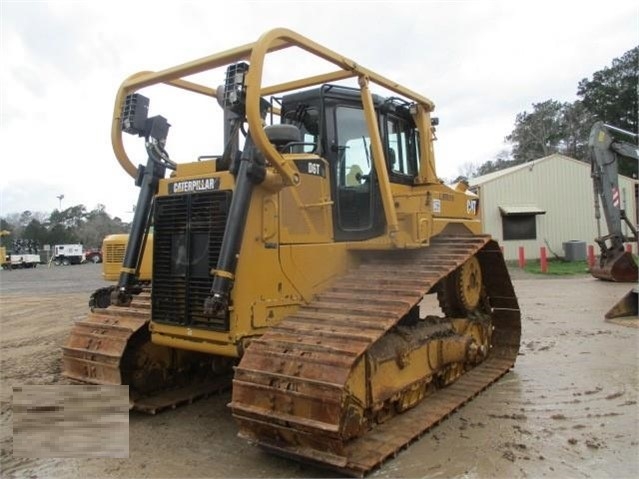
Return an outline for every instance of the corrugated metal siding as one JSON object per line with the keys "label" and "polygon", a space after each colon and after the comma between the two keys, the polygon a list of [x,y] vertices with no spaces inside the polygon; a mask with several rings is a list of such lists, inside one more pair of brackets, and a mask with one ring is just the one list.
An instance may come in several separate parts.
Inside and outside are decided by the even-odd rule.
{"label": "corrugated metal siding", "polygon": [[[564,256],[563,243],[570,240],[581,240],[594,245],[594,238],[597,234],[596,221],[594,215],[594,197],[589,165],[560,155],[553,155],[542,161],[537,161],[529,167],[518,169],[508,174],[479,185],[480,203],[485,231],[495,237],[503,247],[506,259],[517,259],[519,246],[523,246],[527,258],[534,259],[539,257],[539,250],[547,240],[549,248],[560,256]],[[537,215],[537,240],[516,240],[504,241],[502,233],[502,218],[498,206],[522,206],[533,205],[546,211],[546,215]],[[633,181],[624,177],[620,177],[621,198],[626,200],[626,211],[629,218],[636,218]],[[606,223],[602,220],[602,231],[607,231]],[[547,256],[552,257],[550,250]]]}

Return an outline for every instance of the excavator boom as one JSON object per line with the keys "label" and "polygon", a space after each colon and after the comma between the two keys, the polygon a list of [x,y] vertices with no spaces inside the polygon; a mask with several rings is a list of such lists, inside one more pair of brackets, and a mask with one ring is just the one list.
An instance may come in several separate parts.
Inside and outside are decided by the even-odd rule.
{"label": "excavator boom", "polygon": [[[591,273],[594,277],[604,280],[622,282],[637,282],[638,267],[631,253],[625,250],[625,243],[638,241],[637,229],[627,217],[621,206],[621,199],[618,180],[618,164],[620,158],[627,158],[639,160],[639,148],[635,145],[614,138],[610,132],[620,132],[637,138],[635,134],[605,124],[599,121],[593,125],[589,139],[589,147],[591,159],[591,170],[595,199],[595,215],[598,226],[599,235],[595,240],[600,248],[600,259],[597,265],[591,268]],[[606,235],[601,235],[600,218],[600,201],[608,231]],[[623,223],[631,233],[627,236],[622,229]]]}

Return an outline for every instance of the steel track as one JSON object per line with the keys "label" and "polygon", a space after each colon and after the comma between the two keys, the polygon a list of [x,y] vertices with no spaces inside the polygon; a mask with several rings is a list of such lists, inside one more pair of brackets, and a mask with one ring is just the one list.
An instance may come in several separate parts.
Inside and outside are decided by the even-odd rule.
{"label": "steel track", "polygon": [[[309,304],[271,329],[248,347],[235,373],[231,407],[240,427],[240,435],[276,453],[333,469],[347,475],[362,476],[378,466],[497,380],[513,366],[519,349],[520,331],[520,311],[499,246],[487,236],[459,237],[436,237],[428,248],[416,251],[365,253],[360,267],[341,278]],[[412,409],[376,427],[359,438],[345,440],[341,431],[344,408],[349,407],[346,385],[359,358],[403,318],[443,278],[460,266],[472,255],[477,255],[481,265],[486,293],[489,297],[493,327],[492,348],[487,359],[449,386],[437,391]]]}

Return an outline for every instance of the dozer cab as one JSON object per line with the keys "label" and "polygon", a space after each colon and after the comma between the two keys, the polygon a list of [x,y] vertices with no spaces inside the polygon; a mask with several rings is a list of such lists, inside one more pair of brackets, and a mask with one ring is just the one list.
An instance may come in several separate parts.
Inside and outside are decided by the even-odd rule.
{"label": "dozer cab", "polygon": [[[520,311],[500,248],[488,235],[482,234],[477,197],[462,183],[450,188],[437,178],[435,169],[433,104],[429,99],[292,31],[278,28],[261,36],[258,41],[161,71],[136,73],[124,81],[116,96],[111,136],[116,158],[141,189],[117,285],[100,294],[102,300],[83,321],[77,322],[63,351],[63,374],[78,381],[101,384],[128,384],[133,408],[152,412],[208,384],[232,385],[231,409],[241,435],[273,452],[354,475],[366,474],[506,373],[514,365],[520,342]],[[148,117],[149,100],[137,91],[158,84],[175,87],[222,106],[225,149],[219,155],[181,163],[167,153],[169,123],[163,116]],[[263,77],[264,63],[276,55],[304,52],[330,69],[302,78],[278,76],[280,83],[266,84]],[[135,167],[123,147],[122,131],[144,137],[148,158],[145,166]],[[151,284],[139,281],[142,249],[153,226]],[[217,88],[196,82],[195,74],[226,68],[223,85]],[[437,296],[439,308],[422,308],[421,302],[429,293]],[[371,91],[372,87],[386,90],[384,97]],[[294,71],[295,61],[289,61],[286,72]],[[355,86],[343,84],[346,79],[356,79]]]}

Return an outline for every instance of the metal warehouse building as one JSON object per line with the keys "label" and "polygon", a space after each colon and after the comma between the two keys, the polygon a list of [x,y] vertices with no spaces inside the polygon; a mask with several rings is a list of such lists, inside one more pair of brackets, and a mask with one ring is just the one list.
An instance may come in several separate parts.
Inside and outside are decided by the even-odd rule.
{"label": "metal warehouse building", "polygon": [[[468,180],[472,190],[479,194],[479,202],[485,231],[497,239],[504,248],[504,255],[507,260],[517,259],[519,246],[524,246],[526,258],[539,258],[540,247],[547,246],[549,258],[554,253],[564,256],[563,243],[575,240],[595,245],[596,255],[599,251],[593,239],[598,236],[594,210],[594,196],[590,164],[557,154],[549,156]],[[622,204],[630,221],[638,222],[637,209],[637,181],[620,175],[619,182]],[[601,214],[602,235],[608,233],[602,209]],[[636,253],[636,244],[632,249]]]}

